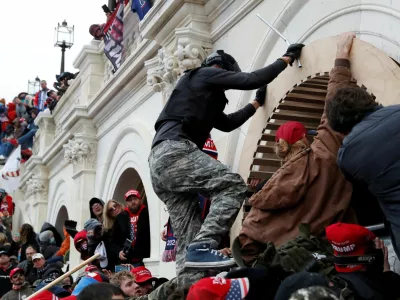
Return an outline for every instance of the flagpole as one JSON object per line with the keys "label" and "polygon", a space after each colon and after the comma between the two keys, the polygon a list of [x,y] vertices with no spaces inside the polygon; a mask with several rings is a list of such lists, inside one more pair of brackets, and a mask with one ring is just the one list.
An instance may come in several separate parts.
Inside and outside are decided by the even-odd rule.
{"label": "flagpole", "polygon": [[74,273],[78,271],[87,265],[101,256],[99,253],[94,255],[88,259],[77,266],[73,269],[56,279],[52,282],[42,288],[38,291],[26,298],[25,299],[25,300],[29,300],[32,299],[39,294],[46,290],[47,290],[61,282],[66,278],[67,278]]}

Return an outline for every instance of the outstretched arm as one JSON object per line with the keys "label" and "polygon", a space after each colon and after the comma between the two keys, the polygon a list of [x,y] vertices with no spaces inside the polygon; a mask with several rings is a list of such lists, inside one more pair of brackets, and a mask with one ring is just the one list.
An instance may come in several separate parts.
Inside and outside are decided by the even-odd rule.
{"label": "outstretched arm", "polygon": [[211,87],[226,89],[251,90],[259,88],[268,84],[274,80],[287,66],[288,64],[292,65],[292,62],[300,57],[301,51],[304,46],[303,44],[294,44],[289,46],[285,54],[275,62],[268,66],[250,73],[242,72],[230,72],[222,69],[214,68],[205,68],[201,71],[205,74],[204,80],[205,84]]}
{"label": "outstretched arm", "polygon": [[338,89],[348,87],[350,86],[351,77],[349,57],[353,42],[354,38],[356,37],[354,33],[344,33],[340,35],[337,45],[337,52],[336,56],[335,65],[330,74],[330,80],[328,86],[328,90],[326,98],[326,102],[334,96]]}
{"label": "outstretched arm", "polygon": [[264,104],[266,95],[266,86],[265,86],[257,90],[256,96],[254,100],[243,108],[233,113],[229,114],[222,113],[217,119],[214,125],[215,128],[222,131],[227,132],[234,130],[242,125],[252,116],[253,116],[257,109]]}

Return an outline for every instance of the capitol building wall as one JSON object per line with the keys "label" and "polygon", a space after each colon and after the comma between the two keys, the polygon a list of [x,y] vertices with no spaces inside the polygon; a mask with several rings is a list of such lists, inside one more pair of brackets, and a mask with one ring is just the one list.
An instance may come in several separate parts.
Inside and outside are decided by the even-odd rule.
{"label": "capitol building wall", "polygon": [[[332,68],[336,48],[333,36],[346,31],[355,31],[365,43],[359,42],[360,56],[356,58],[358,71],[365,67],[369,72],[356,71],[354,76],[358,83],[364,85],[376,95],[384,95],[384,104],[397,103],[396,79],[384,74],[395,73],[400,53],[400,1],[378,0],[363,1],[358,0],[155,0],[152,8],[142,21],[126,7],[124,23],[124,41],[125,51],[122,65],[115,75],[103,51],[105,43],[93,40],[83,47],[73,65],[81,72],[61,100],[53,114],[41,113],[36,121],[40,129],[36,135],[32,157],[21,169],[21,186],[14,196],[17,208],[14,220],[14,229],[26,222],[33,224],[37,231],[46,220],[60,229],[67,218],[77,220],[79,229],[90,216],[88,202],[93,197],[123,201],[123,195],[129,188],[136,188],[144,193],[150,216],[151,240],[151,257],[144,262],[155,275],[172,278],[175,271],[174,263],[161,263],[160,258],[165,246],[160,237],[160,233],[169,216],[165,208],[152,189],[148,161],[156,120],[181,74],[186,70],[199,66],[202,60],[214,50],[222,49],[235,57],[243,71],[250,72],[273,62],[285,52],[287,45],[255,15],[260,14],[271,23],[293,43],[300,42],[307,45],[302,60],[303,68],[289,67],[268,89],[267,103],[252,119],[235,131],[226,133],[215,130],[211,133],[217,147],[219,160],[247,180],[250,174],[266,178],[275,170],[268,165],[263,166],[262,157],[256,153],[259,145],[269,145],[268,135],[274,131],[265,131],[266,124],[273,121],[272,115],[280,112],[275,110],[282,98],[299,82],[313,76],[322,76]],[[242,91],[230,90],[226,92],[229,101],[225,112],[230,113],[245,106],[255,95],[255,91]],[[310,111],[291,115],[311,124],[316,117]],[[243,214],[242,210],[231,232],[231,236],[238,234]],[[78,264],[78,254],[71,250],[71,264]],[[391,89],[393,96],[385,95]],[[258,167],[255,158],[261,158]]]}

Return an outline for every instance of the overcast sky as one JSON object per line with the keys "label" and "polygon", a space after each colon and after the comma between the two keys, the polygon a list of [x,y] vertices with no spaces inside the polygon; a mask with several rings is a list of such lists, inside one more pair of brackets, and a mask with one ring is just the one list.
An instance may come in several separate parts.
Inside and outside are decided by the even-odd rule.
{"label": "overcast sky", "polygon": [[28,80],[33,80],[38,76],[48,82],[49,87],[53,86],[55,75],[60,73],[61,55],[61,48],[54,48],[54,37],[55,27],[65,19],[69,25],[75,25],[75,41],[73,47],[66,51],[65,71],[74,72],[73,62],[84,44],[90,44],[91,38],[88,32],[89,26],[96,23],[105,23],[105,16],[101,6],[109,2],[105,0],[24,0],[12,1],[0,0],[3,14],[0,18],[0,31],[1,35],[0,50],[0,98],[5,98],[8,103],[19,93],[27,90]]}

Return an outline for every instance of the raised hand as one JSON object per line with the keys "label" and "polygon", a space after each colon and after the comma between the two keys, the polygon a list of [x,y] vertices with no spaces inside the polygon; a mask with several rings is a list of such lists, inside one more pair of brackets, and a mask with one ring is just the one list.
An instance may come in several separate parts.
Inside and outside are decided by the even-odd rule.
{"label": "raised hand", "polygon": [[347,59],[349,58],[349,54],[351,50],[353,43],[354,38],[356,38],[356,37],[355,33],[351,32],[347,32],[340,35],[337,44],[337,58]]}

